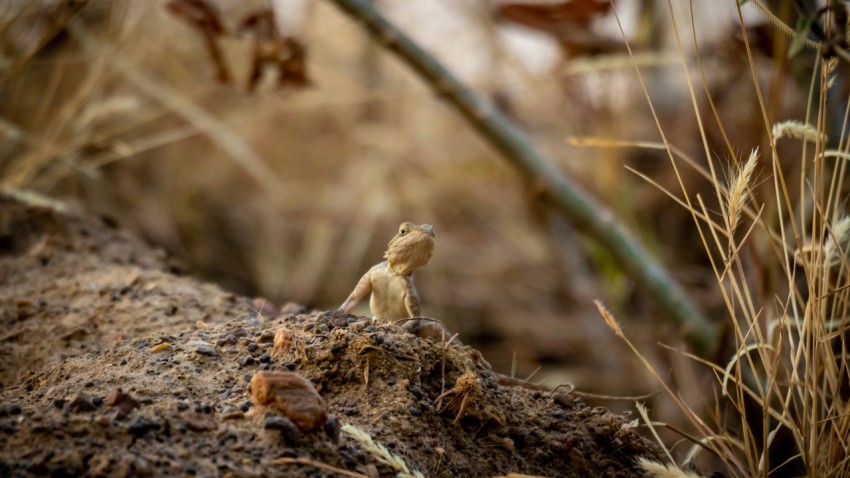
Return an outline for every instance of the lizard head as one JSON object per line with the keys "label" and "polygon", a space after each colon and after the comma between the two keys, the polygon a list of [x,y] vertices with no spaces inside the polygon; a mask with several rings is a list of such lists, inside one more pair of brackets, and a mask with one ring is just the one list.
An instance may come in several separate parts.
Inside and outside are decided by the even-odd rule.
{"label": "lizard head", "polygon": [[387,260],[390,271],[394,274],[403,276],[411,273],[417,268],[427,264],[432,255],[434,246],[434,237],[433,225],[425,224],[418,226],[410,222],[405,222],[400,225],[398,234],[389,241],[387,250],[383,256]]}

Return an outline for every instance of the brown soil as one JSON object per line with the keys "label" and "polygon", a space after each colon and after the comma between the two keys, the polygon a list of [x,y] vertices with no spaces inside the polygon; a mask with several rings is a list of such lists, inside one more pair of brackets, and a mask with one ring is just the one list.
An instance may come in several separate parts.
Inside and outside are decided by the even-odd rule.
{"label": "brown soil", "polygon": [[[640,455],[658,459],[657,450],[631,427],[627,418],[588,406],[570,396],[503,384],[478,352],[456,342],[446,344],[413,336],[394,324],[374,324],[360,317],[322,318],[289,305],[280,313],[269,307],[179,274],[164,254],[102,220],[0,199],[0,476],[54,475],[59,476],[271,476],[341,476],[324,465],[368,476],[395,476],[398,472],[339,426],[353,424],[425,476],[494,476],[511,472],[552,476],[642,476],[634,461]],[[324,427],[309,433],[278,426],[274,409],[252,405],[248,384],[256,370],[293,370],[312,382],[325,401],[330,418]],[[289,457],[313,463],[285,463]]]}

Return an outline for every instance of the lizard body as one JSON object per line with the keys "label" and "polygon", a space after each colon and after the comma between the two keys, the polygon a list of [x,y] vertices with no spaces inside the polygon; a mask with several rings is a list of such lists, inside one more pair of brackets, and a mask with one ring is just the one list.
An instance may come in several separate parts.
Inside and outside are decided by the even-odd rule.
{"label": "lizard body", "polygon": [[406,222],[400,225],[398,234],[389,241],[387,250],[384,255],[385,261],[373,266],[360,280],[353,291],[337,311],[347,314],[370,292],[370,311],[376,319],[389,320],[411,317],[419,317],[421,313],[420,300],[413,279],[414,270],[426,264],[432,255],[434,246],[434,237],[433,226],[426,224],[418,226],[410,222]]}

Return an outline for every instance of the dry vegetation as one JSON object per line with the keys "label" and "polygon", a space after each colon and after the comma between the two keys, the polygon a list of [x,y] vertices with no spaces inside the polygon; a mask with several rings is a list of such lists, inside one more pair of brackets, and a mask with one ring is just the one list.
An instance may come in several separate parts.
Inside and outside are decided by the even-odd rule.
{"label": "dry vegetation", "polygon": [[[441,319],[499,369],[524,376],[544,365],[534,379],[576,383],[580,389],[623,395],[666,390],[649,404],[646,422],[668,446],[684,435],[690,441],[671,448],[670,462],[741,476],[848,476],[847,332],[849,225],[846,210],[847,51],[844,3],[815,15],[815,1],[751,1],[739,11],[735,2],[614,0],[615,9],[596,7],[567,15],[548,9],[496,6],[491,1],[431,2],[378,1],[389,16],[516,121],[558,166],[589,189],[644,241],[724,332],[724,345],[712,356],[689,356],[682,338],[606,251],[545,205],[537,184],[525,182],[458,116],[328,2],[275,2],[277,30],[258,12],[266,3],[221,1],[216,11],[167,8],[166,2],[72,1],[19,2],[0,11],[0,179],[7,190],[24,190],[84,203],[88,209],[109,215],[183,258],[193,269],[237,291],[324,308],[335,307],[382,251],[396,224],[404,220],[434,223],[438,245],[431,263],[417,275],[426,314]],[[545,45],[555,46],[556,62],[538,62]],[[600,320],[593,298],[608,306]],[[537,46],[518,50],[515,45],[534,40]],[[619,343],[624,338],[638,358]]]}

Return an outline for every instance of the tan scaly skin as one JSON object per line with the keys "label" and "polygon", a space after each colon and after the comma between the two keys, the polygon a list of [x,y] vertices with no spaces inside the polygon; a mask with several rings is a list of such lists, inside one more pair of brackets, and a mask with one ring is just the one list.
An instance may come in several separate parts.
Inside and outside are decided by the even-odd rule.
{"label": "tan scaly skin", "polygon": [[334,312],[348,314],[367,294],[371,293],[370,306],[374,318],[384,320],[393,320],[411,317],[420,317],[421,313],[419,296],[413,281],[413,272],[418,268],[427,264],[432,255],[434,246],[434,237],[433,226],[426,224],[418,226],[410,222],[406,222],[400,225],[398,234],[390,240],[387,250],[384,255],[385,261],[373,266],[360,280],[353,291],[341,306]]}

